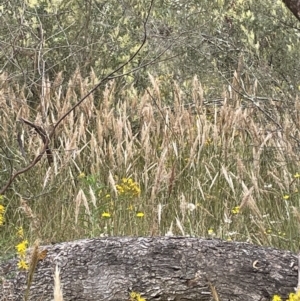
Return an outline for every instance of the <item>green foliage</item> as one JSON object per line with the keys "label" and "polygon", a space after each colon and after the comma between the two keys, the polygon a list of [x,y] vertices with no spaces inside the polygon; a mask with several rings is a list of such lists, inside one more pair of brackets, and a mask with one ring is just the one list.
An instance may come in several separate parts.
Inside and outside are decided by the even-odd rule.
{"label": "green foliage", "polygon": [[[122,71],[125,73],[134,68],[148,63],[168,48],[160,63],[153,63],[134,74],[130,74],[117,82],[116,93],[132,84],[141,92],[147,86],[148,72],[157,76],[166,76],[186,85],[186,99],[190,100],[188,89],[191,80],[196,73],[200,77],[205,90],[209,90],[208,97],[212,99],[219,95],[221,86],[232,82],[233,72],[237,67],[239,58],[243,53],[244,61],[242,73],[244,82],[255,77],[264,88],[264,95],[274,95],[281,98],[277,91],[285,88],[292,98],[297,91],[299,84],[299,32],[296,22],[280,0],[274,1],[170,1],[156,1],[147,27],[148,42],[146,46],[134,61]],[[41,84],[43,76],[53,81],[57,73],[63,71],[65,84],[78,67],[84,78],[93,67],[99,79],[126,61],[135,52],[143,37],[143,26],[149,2],[132,0],[120,1],[77,1],[60,0],[58,1],[10,1],[2,5],[1,23],[2,53],[0,60],[3,70],[11,74],[11,80],[17,80],[28,88],[28,97],[35,104],[39,102],[42,93]]]}

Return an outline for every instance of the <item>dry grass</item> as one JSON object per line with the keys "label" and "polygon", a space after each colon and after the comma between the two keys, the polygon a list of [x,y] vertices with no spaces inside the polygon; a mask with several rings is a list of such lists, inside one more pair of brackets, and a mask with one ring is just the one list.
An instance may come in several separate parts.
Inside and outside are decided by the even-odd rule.
{"label": "dry grass", "polygon": [[60,272],[58,267],[57,265],[55,270],[54,277],[54,301],[63,301],[63,294],[60,279]]}
{"label": "dry grass", "polygon": [[[113,82],[108,83],[97,97],[91,96],[60,125],[51,146],[54,156],[54,163],[50,168],[46,159],[14,182],[4,201],[6,208],[6,224],[0,228],[2,239],[0,248],[4,251],[13,250],[15,226],[23,226],[30,242],[40,238],[43,243],[56,242],[103,235],[180,235],[213,236],[231,240],[240,240],[294,250],[298,249],[299,193],[297,189],[300,179],[294,176],[298,171],[298,145],[292,136],[297,138],[300,121],[297,111],[300,102],[296,99],[293,107],[286,108],[279,104],[268,101],[257,106],[238,98],[238,94],[223,89],[223,106],[204,104],[205,94],[198,79],[194,78],[191,88],[192,105],[187,105],[183,93],[176,83],[170,83],[171,107],[167,107],[161,94],[159,81],[150,76],[151,86],[140,96],[134,88],[122,92],[120,98],[115,98],[115,86]],[[61,88],[62,74],[58,74],[54,82],[45,84],[41,103],[31,106],[27,103],[24,88],[17,86],[6,86],[6,75],[1,75],[0,105],[2,113],[0,117],[1,167],[0,180],[3,185],[10,175],[11,167],[15,170],[23,167],[38,154],[42,143],[39,137],[27,126],[18,121],[19,117],[27,119],[49,131],[58,118],[92,87],[97,79],[92,72],[89,78],[81,78],[80,73],[76,72],[67,87]],[[120,194],[116,188],[123,178],[130,178],[140,186],[140,195]],[[257,84],[253,83],[247,90],[257,93]],[[137,212],[145,213],[144,217],[136,217]],[[281,130],[271,119],[282,125]],[[239,205],[239,213],[232,210]],[[103,217],[102,213],[109,213],[110,217]],[[239,80],[238,75],[234,82],[235,86]]]}

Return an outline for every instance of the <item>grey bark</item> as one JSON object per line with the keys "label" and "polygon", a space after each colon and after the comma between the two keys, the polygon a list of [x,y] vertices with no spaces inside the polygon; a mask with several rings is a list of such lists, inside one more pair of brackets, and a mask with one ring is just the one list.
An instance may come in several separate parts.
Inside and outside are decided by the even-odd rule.
{"label": "grey bark", "polygon": [[[125,237],[119,238],[111,237],[76,241],[43,247],[49,250],[46,258],[40,261],[37,266],[30,292],[29,301],[41,300],[45,301],[53,299],[53,276],[56,265],[60,266],[64,300],[90,300],[97,301],[104,300],[108,301],[129,300],[130,291],[139,292],[146,300],[217,300],[211,295],[214,287],[220,301],[230,300],[257,301],[270,300],[274,294],[279,294],[284,298],[297,287],[298,267],[298,257],[290,252],[243,243],[193,238],[172,237],[140,238]],[[27,272],[19,271],[16,266],[16,258],[0,264],[0,276],[2,280],[0,287],[0,300],[23,300],[26,284]]]}
{"label": "grey bark", "polygon": [[298,20],[299,22],[300,20],[300,0],[283,0],[283,1],[287,7],[294,15]]}

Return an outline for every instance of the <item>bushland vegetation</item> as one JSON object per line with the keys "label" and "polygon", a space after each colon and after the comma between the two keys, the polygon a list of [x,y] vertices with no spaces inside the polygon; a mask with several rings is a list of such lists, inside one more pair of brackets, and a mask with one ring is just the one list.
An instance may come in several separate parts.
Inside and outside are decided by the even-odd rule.
{"label": "bushland vegetation", "polygon": [[119,71],[116,78],[109,78],[62,121],[56,129],[49,145],[48,153],[32,168],[19,175],[2,194],[0,208],[1,254],[14,253],[16,244],[20,250],[38,239],[44,244],[98,236],[143,235],[183,235],[215,237],[277,247],[295,251],[299,249],[300,194],[299,189],[300,64],[299,23],[281,1],[155,1],[147,21],[149,1],[68,1],[11,1],[1,4],[1,24],[0,127],[0,183],[3,188],[13,173],[26,167],[39,153],[45,141],[30,123],[49,134],[60,117],[83,97],[103,78],[126,62],[137,50],[146,34],[146,43],[140,52]]}

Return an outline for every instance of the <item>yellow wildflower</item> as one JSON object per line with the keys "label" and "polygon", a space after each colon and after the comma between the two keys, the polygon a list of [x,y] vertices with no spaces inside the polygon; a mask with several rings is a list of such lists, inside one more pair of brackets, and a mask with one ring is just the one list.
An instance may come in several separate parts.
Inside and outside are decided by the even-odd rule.
{"label": "yellow wildflower", "polygon": [[298,173],[294,174],[294,178],[299,178],[300,176],[300,174],[297,172]]}
{"label": "yellow wildflower", "polygon": [[211,227],[209,230],[208,228],[208,233],[209,235],[213,235],[214,233],[214,231]]}
{"label": "yellow wildflower", "polygon": [[[294,297],[293,301],[299,301],[300,299],[300,290],[296,291],[296,293],[292,296]],[[290,300],[290,295],[289,298]]]}
{"label": "yellow wildflower", "polygon": [[288,301],[298,301],[297,296],[295,293],[290,293],[289,296]]}
{"label": "yellow wildflower", "polygon": [[130,301],[146,301],[146,299],[141,297],[141,296],[140,294],[135,292],[131,292],[130,295]]}
{"label": "yellow wildflower", "polygon": [[237,207],[235,207],[230,211],[234,214],[238,214],[240,211],[240,206],[235,206]]}
{"label": "yellow wildflower", "polygon": [[28,245],[28,241],[26,240],[24,240],[16,246],[17,252],[19,255],[20,256],[25,256],[26,250]]}
{"label": "yellow wildflower", "polygon": [[144,217],[144,213],[143,212],[139,212],[135,215],[140,218]]}
{"label": "yellow wildflower", "polygon": [[19,260],[19,261],[17,265],[19,269],[28,270],[29,266],[28,268],[28,265],[24,259],[23,259]]}
{"label": "yellow wildflower", "polygon": [[123,194],[125,192],[122,186],[120,185],[116,185],[116,188],[118,192],[118,194]]}
{"label": "yellow wildflower", "polygon": [[115,186],[119,195],[125,195],[130,197],[134,197],[139,195],[140,193],[140,189],[138,183],[134,182],[131,178],[122,178],[121,183]]}
{"label": "yellow wildflower", "polygon": [[272,301],[281,301],[282,300],[280,296],[278,295],[274,295],[272,299]]}
{"label": "yellow wildflower", "polygon": [[4,214],[5,212],[5,207],[4,206],[0,204],[0,214]]}
{"label": "yellow wildflower", "polygon": [[103,212],[102,215],[102,217],[106,218],[110,218],[111,216],[111,214],[107,212]]}
{"label": "yellow wildflower", "polygon": [[291,197],[288,195],[284,195],[283,198],[285,200],[287,200]]}

